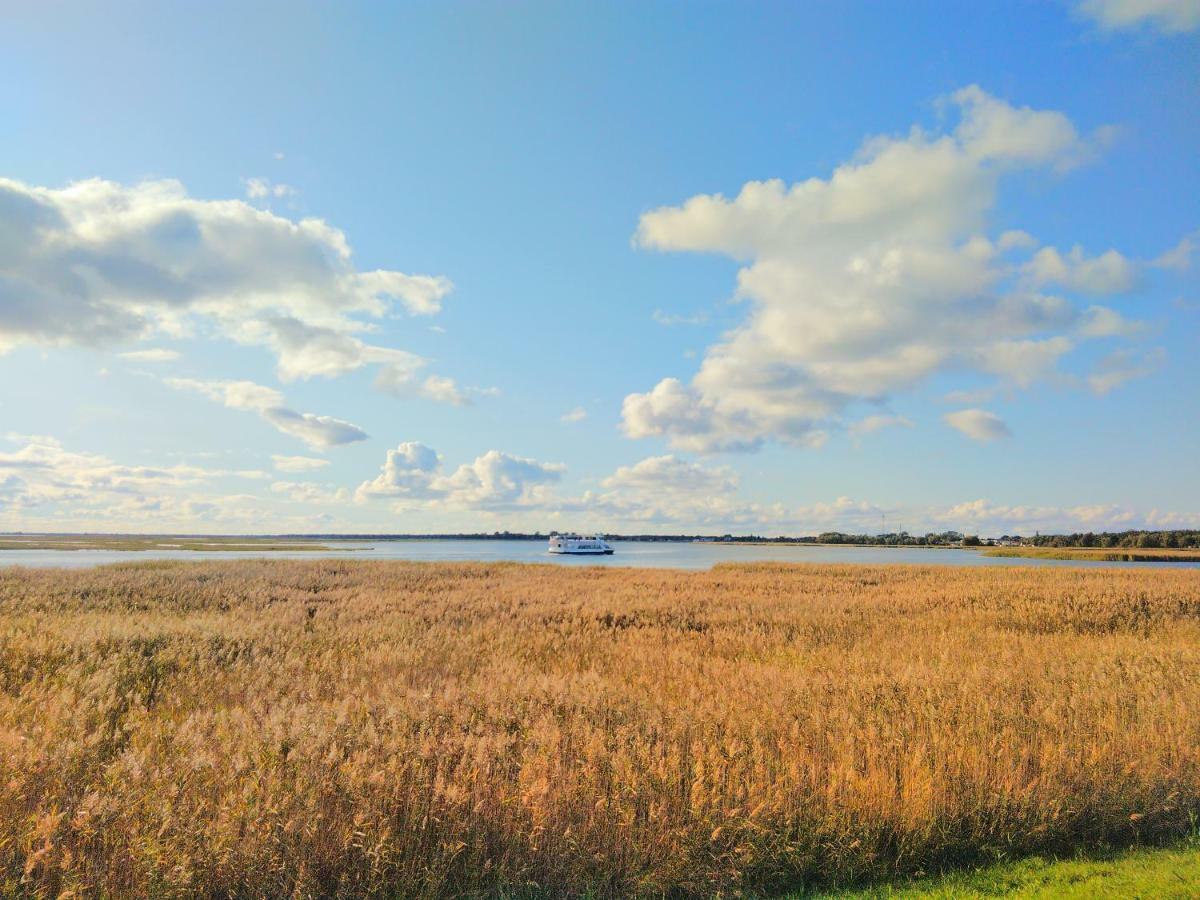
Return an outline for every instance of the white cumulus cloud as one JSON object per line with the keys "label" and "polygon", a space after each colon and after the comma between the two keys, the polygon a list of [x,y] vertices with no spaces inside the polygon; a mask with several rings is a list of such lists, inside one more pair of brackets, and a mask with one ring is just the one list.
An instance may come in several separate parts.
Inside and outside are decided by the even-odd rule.
{"label": "white cumulus cloud", "polygon": [[667,524],[727,528],[760,524],[772,516],[782,517],[782,508],[767,508],[738,498],[739,477],[731,468],[706,466],[668,454],[644,459],[632,465],[619,467],[612,475],[602,480],[602,492],[585,494],[573,507],[607,519],[635,523],[640,526]]}
{"label": "white cumulus cloud", "polygon": [[1134,264],[1120,253],[1111,249],[1096,257],[1088,257],[1080,246],[1076,245],[1065,256],[1052,246],[1037,251],[1024,269],[1036,286],[1057,285],[1080,293],[1097,294],[1111,294],[1128,292],[1134,287],[1136,271]]}
{"label": "white cumulus cloud", "polygon": [[501,510],[547,506],[550,487],[561,479],[565,466],[512,455],[493,449],[447,474],[443,471],[440,456],[431,448],[418,442],[405,442],[388,452],[379,475],[375,479],[361,483],[354,496],[361,502],[374,498],[394,498],[401,508],[435,508]]}
{"label": "white cumulus cloud", "polygon": [[926,511],[922,517],[949,528],[991,536],[1009,533],[1029,535],[1035,532],[1050,533],[1093,532],[1156,529],[1194,528],[1200,525],[1200,513],[1192,512],[1184,513],[1154,509],[1143,511],[1110,503],[1098,503],[1069,506],[1031,505],[994,503],[986,499],[979,499],[950,506]]}
{"label": "white cumulus cloud", "polygon": [[735,197],[699,195],[678,206],[656,209],[642,216],[635,239],[640,246],[659,250],[721,253],[744,263],[737,277],[737,297],[748,306],[747,318],[710,348],[690,382],[668,376],[647,392],[628,395],[623,404],[623,429],[630,438],[664,437],[676,448],[698,452],[754,449],[769,439],[807,447],[823,442],[826,430],[856,404],[874,403],[915,388],[937,373],[992,376],[997,386],[1025,387],[1059,375],[1059,364],[1084,339],[1125,329],[1045,287],[1086,294],[1125,291],[1135,285],[1134,265],[1114,250],[1090,258],[1078,247],[1064,254],[1050,247],[1030,256],[1038,242],[1024,231],[1010,230],[989,238],[988,224],[1002,181],[1026,170],[1065,170],[1091,157],[1095,146],[1062,113],[1013,106],[973,86],[954,93],[945,105],[958,116],[950,131],[931,132],[915,127],[903,136],[873,138],[827,179],[811,178],[788,186],[779,180],[746,183]]}
{"label": "white cumulus cloud", "polygon": [[732,493],[737,488],[738,478],[735,472],[727,467],[707,467],[683,460],[672,454],[647,458],[631,466],[620,467],[602,483],[604,487],[614,490],[630,490],[641,493],[658,493],[707,495]]}
{"label": "white cumulus cloud", "polygon": [[13,451],[0,451],[0,520],[8,528],[25,530],[30,522],[51,523],[56,530],[78,530],[88,523],[102,523],[110,530],[128,529],[145,521],[183,523],[207,521],[241,521],[255,510],[252,497],[245,495],[201,495],[194,492],[220,478],[259,480],[264,474],[255,470],[239,471],[217,470],[182,464],[163,466],[123,464],[101,454],[69,449],[59,440],[51,436],[7,434],[3,440],[19,446]]}
{"label": "white cumulus cloud", "polygon": [[375,321],[399,308],[417,316],[436,313],[453,286],[447,278],[386,270],[358,271],[344,233],[318,218],[294,221],[238,200],[204,200],[191,197],[177,180],[149,181],[130,186],[93,178],[56,189],[0,179],[0,354],[19,344],[113,346],[161,334],[200,334],[268,348],[275,355],[282,380],[335,376],[367,366],[411,372],[426,364],[421,357],[400,349],[373,345],[358,336],[375,328]]}

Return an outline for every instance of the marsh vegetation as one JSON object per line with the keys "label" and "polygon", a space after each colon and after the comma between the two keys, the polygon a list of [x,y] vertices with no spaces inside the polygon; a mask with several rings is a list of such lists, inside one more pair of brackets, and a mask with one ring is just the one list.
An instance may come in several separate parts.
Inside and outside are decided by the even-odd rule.
{"label": "marsh vegetation", "polygon": [[721,566],[702,572],[468,564],[247,560],[215,563],[144,563],[85,570],[0,570],[0,893],[50,897],[65,891],[108,896],[442,896],[496,893],[613,896],[786,890],[886,878],[1038,853],[1175,840],[1200,811],[1200,571],[876,566]]}
{"label": "marsh vegetation", "polygon": [[1200,562],[1200,549],[1147,548],[1143,549],[1023,546],[991,548],[982,551],[983,556],[1041,559],[1072,560],[1118,562]]}

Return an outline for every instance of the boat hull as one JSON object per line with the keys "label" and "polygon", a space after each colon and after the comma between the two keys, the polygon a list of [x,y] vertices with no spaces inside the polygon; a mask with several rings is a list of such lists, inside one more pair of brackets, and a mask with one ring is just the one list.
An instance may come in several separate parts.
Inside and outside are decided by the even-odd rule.
{"label": "boat hull", "polygon": [[551,536],[547,552],[557,555],[583,555],[587,556],[610,555],[614,553],[614,548],[600,536],[567,534]]}

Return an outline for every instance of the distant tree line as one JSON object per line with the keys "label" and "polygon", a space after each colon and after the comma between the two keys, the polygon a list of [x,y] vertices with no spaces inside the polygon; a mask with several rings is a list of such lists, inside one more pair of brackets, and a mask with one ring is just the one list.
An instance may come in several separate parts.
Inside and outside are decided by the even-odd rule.
{"label": "distant tree line", "polygon": [[1144,548],[1200,548],[1200,530],[1176,530],[1154,531],[1131,530],[1117,533],[1107,532],[1097,533],[1091,532],[1062,535],[1036,535],[1032,537],[1013,537],[1023,544],[1048,547]]}
{"label": "distant tree line", "polygon": [[[1184,530],[1101,532],[1025,536],[1006,535],[993,539],[982,539],[978,536],[951,530],[914,535],[904,531],[876,534],[855,534],[831,531],[814,536],[789,536],[672,534],[622,534],[607,532],[605,537],[619,541],[670,542],[784,543],[791,544],[835,544],[873,546],[978,546],[996,543],[1045,547],[1146,548],[1200,548],[1200,530]],[[495,530],[489,533],[397,534],[306,534],[264,535],[259,537],[356,540],[529,540],[544,541],[558,531],[525,533]]]}
{"label": "distant tree line", "polygon": [[884,546],[952,546],[962,544],[969,546],[979,546],[981,542],[977,536],[964,534],[958,531],[930,532],[923,535],[915,535],[903,531],[898,532],[870,535],[866,534],[850,534],[839,532],[823,532],[814,539],[815,543],[828,544],[842,544]]}

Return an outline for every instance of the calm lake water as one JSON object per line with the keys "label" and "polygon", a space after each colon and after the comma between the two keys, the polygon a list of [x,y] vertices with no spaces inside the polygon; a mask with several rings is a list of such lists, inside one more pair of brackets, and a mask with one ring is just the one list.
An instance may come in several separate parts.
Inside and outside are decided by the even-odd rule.
{"label": "calm lake water", "polygon": [[1181,563],[1134,563],[985,557],[974,550],[792,545],[735,545],[711,543],[614,542],[615,555],[598,557],[550,555],[543,541],[467,540],[408,540],[334,543],[330,551],[199,551],[171,550],[123,551],[103,550],[0,550],[0,566],[85,567],[112,563],[168,559],[191,560],[263,558],[282,559],[342,558],[370,560],[463,561],[520,561],[575,566],[627,566],[690,569],[706,569],[719,562],[755,562],[759,561],[880,564],[897,563],[972,566],[1043,566],[1149,568],[1200,568],[1200,561]]}

